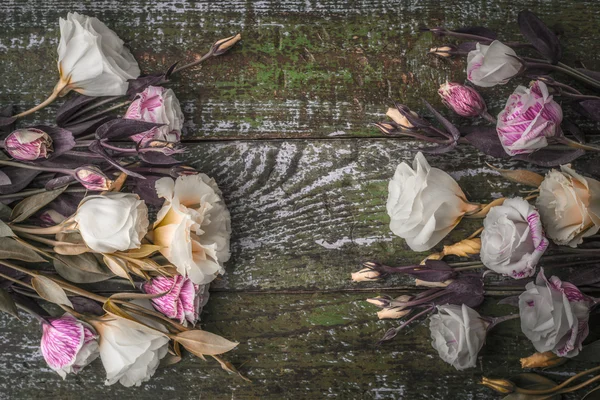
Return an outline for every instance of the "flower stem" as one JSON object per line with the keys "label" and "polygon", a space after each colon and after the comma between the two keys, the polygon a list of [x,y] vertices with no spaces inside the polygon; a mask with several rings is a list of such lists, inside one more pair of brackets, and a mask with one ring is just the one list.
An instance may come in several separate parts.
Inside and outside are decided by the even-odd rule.
{"label": "flower stem", "polygon": [[20,118],[33,113],[45,107],[53,102],[58,97],[60,92],[67,86],[67,82],[60,80],[49,97],[41,103],[34,107],[30,109],[18,114],[13,117]]}
{"label": "flower stem", "polygon": [[484,111],[483,112],[480,116],[486,120],[494,124],[498,123],[497,122],[496,118],[487,112],[487,111],[488,110]]}
{"label": "flower stem", "polygon": [[587,144],[577,142],[563,136],[558,138],[557,138],[560,142],[565,144],[570,147],[590,151],[598,152],[600,151],[600,147],[595,146]]}
{"label": "flower stem", "polygon": [[68,175],[73,175],[74,173],[73,171],[68,169],[58,168],[42,167],[23,163],[11,161],[4,160],[0,160],[0,165],[10,166],[25,169],[35,170],[42,171],[60,173]]}
{"label": "flower stem", "polygon": [[[566,380],[560,384],[550,389],[542,390],[532,390],[516,387],[515,390],[517,393],[537,395],[551,394],[556,392],[564,388],[574,381],[584,376],[600,370],[600,365],[582,372]],[[567,390],[576,390],[586,385],[581,384],[575,387],[576,389],[570,388]],[[589,384],[591,380],[583,383]],[[600,374],[599,376],[591,379],[600,378]]]}
{"label": "flower stem", "polygon": [[47,227],[27,227],[16,225],[12,225],[10,226],[13,231],[20,233],[39,235],[51,235],[56,234],[61,232],[63,228],[63,224],[58,224],[58,225]]}
{"label": "flower stem", "polygon": [[504,316],[492,318],[490,325],[487,328],[488,331],[495,327],[497,325],[503,322],[514,319],[520,318],[520,314],[510,314]]}

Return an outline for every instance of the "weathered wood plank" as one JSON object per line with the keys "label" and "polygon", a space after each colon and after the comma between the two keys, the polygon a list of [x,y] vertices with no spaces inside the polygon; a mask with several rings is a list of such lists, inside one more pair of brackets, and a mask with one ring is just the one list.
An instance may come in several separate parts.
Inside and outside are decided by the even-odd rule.
{"label": "weathered wood plank", "polygon": [[[324,398],[359,399],[494,399],[499,397],[477,383],[482,376],[504,377],[520,372],[519,358],[531,355],[533,347],[520,332],[518,321],[510,321],[500,325],[490,333],[476,368],[459,372],[439,359],[431,344],[427,324],[419,324],[401,334],[392,342],[378,347],[374,344],[383,332],[397,323],[392,321],[376,321],[374,306],[364,302],[364,295],[338,294],[287,295],[214,294],[203,317],[205,329],[225,335],[240,342],[239,347],[227,355],[254,383],[247,383],[222,371],[214,362],[207,363],[189,356],[176,366],[158,371],[153,379],[139,388],[125,388],[119,385],[105,387],[101,364],[97,361],[77,376],[69,376],[64,382],[45,365],[39,350],[40,330],[36,321],[27,318],[23,322],[1,315],[2,337],[0,399],[79,399],[83,396],[90,400],[113,398],[126,399],[154,398],[159,399],[311,399]],[[548,375],[562,381],[572,373],[592,366],[584,363],[570,362],[555,372],[548,371]],[[489,298],[481,309],[482,315],[503,315],[514,311],[511,307],[494,305],[498,298]]]}
{"label": "weathered wood plank", "polygon": [[[363,139],[252,141],[209,143],[191,145],[187,157],[192,166],[214,177],[222,188],[232,215],[233,239],[232,244],[233,258],[228,264],[228,272],[218,286],[236,290],[309,288],[334,289],[352,286],[348,276],[365,260],[372,259],[399,265],[420,261],[425,255],[412,252],[400,238],[394,236],[389,229],[389,219],[385,209],[388,182],[400,161],[412,162],[415,143],[402,140]],[[429,156],[430,164],[448,172],[457,180],[471,201],[484,203],[503,195],[514,195],[527,188],[508,182],[486,165],[486,161],[505,168],[523,168],[523,163],[500,162],[475,152],[469,146],[459,147],[457,151],[443,156]],[[479,227],[482,222],[475,220],[465,220],[442,242],[448,244],[463,239]]]}
{"label": "weathered wood plank", "polygon": [[[600,35],[600,3],[593,1],[542,2],[513,0],[456,2],[392,0],[335,1],[331,2],[285,0],[257,2],[237,0],[187,2],[137,0],[125,2],[85,0],[76,4],[65,0],[31,1],[3,1],[0,14],[3,24],[0,46],[2,69],[0,76],[0,103],[28,107],[42,100],[51,90],[56,80],[55,61],[59,18],[71,10],[98,16],[127,40],[146,72],[164,68],[176,60],[197,58],[216,39],[241,30],[245,39],[234,52],[220,59],[210,60],[204,67],[177,78],[173,86],[182,101],[186,115],[186,138],[228,137],[272,137],[350,135],[373,135],[378,132],[368,124],[378,121],[392,100],[398,100],[421,110],[421,97],[442,108],[436,96],[438,85],[447,79],[464,80],[464,60],[438,60],[426,54],[429,48],[447,41],[418,33],[419,25],[445,25],[455,27],[471,24],[487,25],[502,32],[501,36],[510,40],[518,38],[516,15],[521,8],[533,10],[550,25],[559,28],[567,62],[574,65],[582,61],[588,68],[600,68],[600,61],[593,50]],[[483,91],[492,112],[497,114],[516,81],[503,87]],[[37,116],[38,120],[50,120],[53,108]]]}

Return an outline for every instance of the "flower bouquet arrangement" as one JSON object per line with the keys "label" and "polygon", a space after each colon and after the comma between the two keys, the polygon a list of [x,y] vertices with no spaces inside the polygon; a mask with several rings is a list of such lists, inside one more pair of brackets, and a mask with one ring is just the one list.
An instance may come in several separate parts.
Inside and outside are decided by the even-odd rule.
{"label": "flower bouquet arrangement", "polygon": [[[98,19],[70,12],[66,19],[60,19],[61,36],[58,48],[59,80],[48,99],[29,110],[14,114],[12,106],[4,109],[0,121],[3,138],[0,154],[0,309],[18,318],[23,311],[38,319],[42,328],[41,352],[48,365],[61,376],[78,372],[99,357],[106,371],[106,384],[138,385],[150,379],[160,364],[169,365],[180,361],[183,348],[201,358],[212,356],[230,373],[236,370],[220,356],[238,344],[197,327],[201,310],[208,300],[208,284],[225,271],[223,265],[229,258],[230,216],[215,180],[179,162],[174,156],[185,151],[180,141],[184,117],[174,91],[164,87],[175,74],[228,51],[241,37],[237,35],[217,41],[204,57],[183,66],[172,65],[166,72],[141,75],[138,64],[122,40]],[[23,118],[71,92],[66,100],[57,110],[55,125],[16,126]],[[114,115],[121,108],[122,116]]]}
{"label": "flower bouquet arrangement", "polygon": [[[518,18],[519,28],[527,43],[512,42],[502,43],[494,32],[484,27],[468,27],[451,30],[443,27],[423,28],[437,37],[452,37],[463,40],[458,45],[448,44],[430,49],[430,53],[445,58],[467,56],[467,85],[455,82],[442,83],[438,92],[444,104],[457,115],[472,120],[471,124],[456,126],[425,101],[426,106],[440,126],[420,116],[406,105],[398,104],[388,110],[387,115],[391,120],[375,124],[385,135],[411,137],[429,145],[421,151],[433,154],[451,152],[458,144],[467,144],[492,157],[520,160],[547,167],[569,163],[588,152],[600,152],[600,145],[588,142],[586,136],[575,121],[563,120],[563,106],[569,106],[584,121],[600,121],[600,97],[590,94],[584,94],[580,90],[600,91],[600,72],[571,67],[561,62],[562,52],[558,37],[538,18],[532,12],[522,11]],[[529,87],[519,85],[507,100],[504,108],[496,117],[491,115],[482,96],[472,85],[486,88],[508,84],[513,78],[525,76],[531,80]],[[568,76],[572,80],[582,84],[583,88],[579,89],[559,81],[554,75]],[[516,49],[525,54],[537,52],[539,58],[517,55]],[[483,118],[484,124],[478,122],[476,118]]]}
{"label": "flower bouquet arrangement", "polygon": [[[364,262],[361,270],[352,274],[353,281],[377,281],[398,274],[414,277],[414,285],[425,289],[397,297],[382,296],[366,300],[380,308],[379,319],[401,319],[401,323],[385,332],[379,343],[391,340],[414,321],[428,319],[433,346],[443,360],[459,370],[475,367],[478,355],[491,329],[503,321],[520,318],[522,332],[532,343],[538,353],[521,360],[523,368],[547,368],[597,352],[598,342],[583,344],[589,333],[589,315],[596,311],[600,300],[590,295],[600,284],[598,261],[600,254],[600,181],[575,170],[569,163],[587,152],[597,152],[600,147],[590,142],[574,123],[563,121],[562,107],[554,98],[561,98],[584,118],[599,121],[599,97],[588,95],[552,77],[547,73],[566,74],[592,91],[600,89],[600,74],[583,68],[573,68],[561,63],[561,50],[557,36],[531,12],[521,12],[518,19],[520,30],[529,43],[501,43],[494,32],[482,27],[454,29],[423,28],[439,37],[453,37],[467,41],[433,48],[430,53],[443,57],[467,55],[467,79],[472,84],[483,87],[506,84],[514,77],[526,74],[534,78],[529,87],[518,86],[496,118],[489,114],[483,98],[474,87],[457,83],[444,83],[439,90],[443,103],[461,117],[483,119],[475,125],[457,127],[425,101],[426,107],[439,125],[419,115],[405,105],[397,104],[386,113],[391,120],[375,124],[384,134],[409,137],[428,144],[418,152],[411,166],[404,162],[398,166],[388,188],[387,212],[390,217],[390,230],[416,252],[426,252],[434,248],[465,218],[482,220],[481,227],[461,241],[445,245],[415,265],[391,266],[374,261]],[[423,153],[436,154],[449,152],[461,144],[468,144],[495,158],[510,158],[553,168],[542,175],[527,169],[505,170],[493,168],[506,179],[528,187],[522,197],[496,198],[487,203],[471,202],[455,180],[446,172],[430,166]],[[527,373],[508,379],[482,379],[484,385],[508,395],[505,399],[528,398],[552,398],[584,388],[600,379],[600,374],[581,382],[584,377],[600,370],[597,366],[574,376],[559,384],[539,374]],[[500,301],[519,308],[517,313],[494,318],[481,315],[475,310],[484,301],[485,287],[508,285],[522,294]],[[517,48],[520,52],[537,52],[543,59],[516,55]],[[544,269],[567,273],[565,280],[546,273]]]}

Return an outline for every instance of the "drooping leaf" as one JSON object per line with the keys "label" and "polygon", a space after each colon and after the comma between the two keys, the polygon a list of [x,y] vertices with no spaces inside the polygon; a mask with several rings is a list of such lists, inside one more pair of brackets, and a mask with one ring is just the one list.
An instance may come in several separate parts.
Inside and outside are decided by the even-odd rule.
{"label": "drooping leaf", "polygon": [[19,192],[30,184],[42,171],[21,168],[15,167],[3,167],[1,170],[5,175],[9,177],[11,183],[6,185],[0,185],[0,194],[10,194]]}
{"label": "drooping leaf", "polygon": [[0,312],[4,312],[17,318],[18,318],[18,312],[17,307],[13,298],[5,289],[0,288]]}
{"label": "drooping leaf", "polygon": [[0,260],[6,260],[8,259],[17,260],[34,263],[39,262],[44,262],[45,260],[38,253],[31,249],[27,246],[23,244],[19,241],[9,237],[0,237]]}
{"label": "drooping leaf", "polygon": [[57,125],[63,127],[71,121],[71,117],[93,103],[97,101],[102,101],[106,98],[98,97],[94,97],[82,95],[77,93],[73,93],[59,108],[56,115],[56,121]]}
{"label": "drooping leaf", "polygon": [[238,343],[230,341],[218,335],[202,330],[195,329],[193,330],[185,331],[180,333],[175,336],[174,340],[183,346],[188,351],[198,356],[205,355],[217,355],[225,353],[236,347]]}
{"label": "drooping leaf", "polygon": [[72,303],[68,298],[65,292],[58,283],[47,277],[42,275],[37,275],[32,279],[31,283],[36,292],[44,299],[50,302],[60,305],[64,305],[69,307],[73,307]]}
{"label": "drooping leaf", "polygon": [[11,214],[11,222],[16,223],[24,221],[39,210],[47,205],[55,199],[66,190],[66,186],[41,193],[25,198],[14,207]]}
{"label": "drooping leaf", "polygon": [[78,255],[63,255],[57,254],[53,264],[58,274],[68,281],[75,283],[91,283],[103,281],[110,279],[113,275],[93,254],[87,253],[83,253]]}
{"label": "drooping leaf", "polygon": [[514,159],[525,161],[545,167],[550,167],[557,166],[569,163],[585,154],[585,150],[578,149],[559,151],[551,150],[543,148],[532,153],[513,156]]}
{"label": "drooping leaf", "polygon": [[473,126],[469,127],[461,127],[461,132],[469,143],[485,154],[497,158],[508,158],[510,157],[503,148],[497,133],[495,127],[477,126]]}
{"label": "drooping leaf", "polygon": [[96,129],[96,139],[107,139],[114,140],[125,139],[133,135],[149,131],[153,128],[161,126],[165,124],[160,124],[136,120],[119,118],[120,119],[115,119],[105,123]]}
{"label": "drooping leaf", "polygon": [[536,15],[529,11],[521,11],[518,16],[518,24],[522,34],[534,47],[542,56],[555,65],[559,61],[562,55],[561,47],[558,38]]}

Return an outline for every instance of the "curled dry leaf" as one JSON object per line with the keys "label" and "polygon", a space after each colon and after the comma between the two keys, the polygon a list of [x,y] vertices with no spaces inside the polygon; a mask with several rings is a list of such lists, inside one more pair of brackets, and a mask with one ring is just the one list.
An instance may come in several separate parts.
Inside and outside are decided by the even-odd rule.
{"label": "curled dry leaf", "polygon": [[73,308],[73,306],[71,302],[68,298],[65,292],[60,285],[53,280],[47,277],[41,275],[37,275],[32,279],[31,283],[35,291],[44,299],[50,302],[54,303],[58,305],[64,305]]}
{"label": "curled dry leaf", "polygon": [[513,182],[514,182],[538,188],[542,182],[544,178],[543,176],[534,172],[527,170],[515,170],[499,169],[488,163],[485,163],[495,171],[499,172],[501,176]]}
{"label": "curled dry leaf", "polygon": [[238,344],[237,342],[233,342],[215,334],[201,330],[196,329],[178,333],[173,339],[180,344],[187,350],[197,356],[210,355],[217,355],[225,353],[235,348]]}

